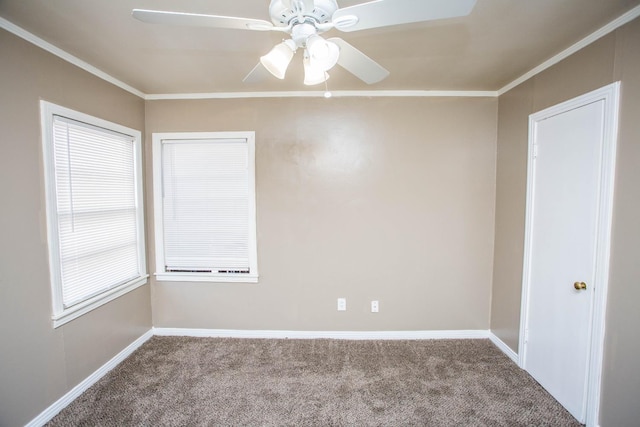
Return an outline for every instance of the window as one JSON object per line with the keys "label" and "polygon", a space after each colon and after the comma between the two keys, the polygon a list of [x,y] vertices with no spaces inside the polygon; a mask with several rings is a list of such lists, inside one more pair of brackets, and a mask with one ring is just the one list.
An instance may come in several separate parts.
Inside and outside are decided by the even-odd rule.
{"label": "window", "polygon": [[145,258],[141,163],[141,134],[137,131],[43,101],[41,107],[43,152],[44,156],[48,238],[53,310],[53,326],[57,327],[146,283],[147,279]]}
{"label": "window", "polygon": [[253,132],[216,132],[212,133],[153,133],[154,201],[156,254],[156,275],[159,280],[229,282],[257,282],[256,216],[255,197],[255,137]]}

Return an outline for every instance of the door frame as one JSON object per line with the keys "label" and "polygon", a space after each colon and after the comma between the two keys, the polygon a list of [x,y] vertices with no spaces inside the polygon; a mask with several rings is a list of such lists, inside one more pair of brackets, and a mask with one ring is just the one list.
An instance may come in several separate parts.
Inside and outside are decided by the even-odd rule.
{"label": "door frame", "polygon": [[589,331],[590,335],[589,354],[587,373],[586,415],[584,414],[587,426],[598,426],[604,344],[606,303],[609,274],[609,267],[616,152],[618,125],[620,81],[609,85],[535,113],[529,116],[525,233],[519,342],[518,364],[523,370],[526,362],[527,338],[528,333],[532,240],[534,228],[533,219],[535,180],[535,160],[538,123],[553,116],[599,101],[604,101],[603,126],[603,138],[599,195],[595,263],[595,277],[593,302],[591,307]]}

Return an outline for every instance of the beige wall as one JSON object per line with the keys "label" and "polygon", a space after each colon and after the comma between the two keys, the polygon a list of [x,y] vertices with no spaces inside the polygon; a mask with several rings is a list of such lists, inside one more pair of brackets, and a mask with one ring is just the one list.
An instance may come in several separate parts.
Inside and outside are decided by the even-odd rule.
{"label": "beige wall", "polygon": [[[492,269],[497,99],[489,98],[353,98],[311,99],[287,98],[283,99],[147,101],[146,120],[148,156],[152,131],[256,131],[258,258],[261,282],[255,284],[153,282],[152,290],[154,327],[302,330],[433,330],[488,329]],[[347,312],[336,312],[336,298],[347,297]],[[370,300],[380,300],[380,313],[370,313]],[[150,262],[153,266],[154,249],[150,246]],[[147,206],[152,206],[152,195],[148,192]],[[147,180],[151,183],[151,168],[147,169]]]}
{"label": "beige wall", "polygon": [[528,115],[534,112],[618,80],[622,81],[622,93],[615,190],[614,215],[611,269],[606,320],[605,357],[600,426],[636,426],[640,417],[640,407],[637,403],[640,395],[640,371],[637,367],[637,361],[640,357],[640,338],[637,331],[640,324],[640,270],[637,245],[640,235],[640,120],[640,18],[630,23],[501,96],[499,100],[496,214],[496,228],[491,323],[491,330],[513,349],[517,351],[520,308],[526,181],[526,160]]}
{"label": "beige wall", "polygon": [[492,296],[491,331],[516,351],[518,347],[518,327],[519,321],[524,238],[525,196],[527,172],[527,153],[528,121],[522,119],[532,112],[533,97],[532,81],[530,80],[499,97],[496,196],[495,243]]}
{"label": "beige wall", "polygon": [[[9,34],[0,29],[0,128],[3,132],[0,162],[0,192],[3,196],[0,225],[0,425],[23,425],[147,330],[153,324],[159,327],[314,330],[391,330],[484,329],[490,328],[515,351],[518,343],[526,174],[527,114],[620,79],[623,83],[606,341],[601,426],[632,426],[639,418],[640,372],[634,363],[640,356],[640,342],[636,329],[640,322],[640,269],[636,244],[640,239],[640,123],[640,20],[636,20],[498,98],[368,98],[151,101],[145,102]],[[259,284],[231,284],[152,282],[151,296],[147,285],[55,330],[51,327],[38,102],[41,98],[146,132],[147,189],[151,189],[151,132],[241,130],[256,130],[258,214],[258,252],[261,277]],[[336,312],[336,297],[347,297],[348,312]],[[148,236],[150,271],[154,268],[153,236]],[[369,313],[369,300],[380,300],[380,314]],[[148,209],[148,230],[152,230],[152,209]],[[147,206],[152,206],[153,195],[147,190]]]}
{"label": "beige wall", "polygon": [[0,221],[0,426],[24,425],[149,329],[151,325],[149,286],[144,286],[54,330],[51,321],[51,304],[46,239],[42,157],[39,116],[39,100],[43,99],[133,128],[144,130],[144,102],[139,99],[0,29],[0,127],[2,131],[0,163],[0,192],[2,196]]}

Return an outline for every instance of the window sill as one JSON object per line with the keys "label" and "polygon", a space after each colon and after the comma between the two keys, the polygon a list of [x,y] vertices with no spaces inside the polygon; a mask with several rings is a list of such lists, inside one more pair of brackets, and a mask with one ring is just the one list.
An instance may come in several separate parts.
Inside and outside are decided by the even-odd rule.
{"label": "window sill", "polygon": [[53,327],[57,328],[105,304],[147,283],[148,275],[144,275],[130,282],[129,282],[105,292],[90,299],[77,304],[59,313],[52,316],[53,323]]}
{"label": "window sill", "polygon": [[156,273],[155,276],[158,281],[169,281],[192,282],[211,282],[234,283],[258,283],[259,276],[251,274],[239,275],[212,274],[210,273]]}

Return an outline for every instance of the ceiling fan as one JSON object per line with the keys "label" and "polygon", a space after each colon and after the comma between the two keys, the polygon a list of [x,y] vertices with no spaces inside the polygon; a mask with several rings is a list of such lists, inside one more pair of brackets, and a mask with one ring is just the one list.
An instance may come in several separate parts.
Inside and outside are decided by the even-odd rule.
{"label": "ceiling fan", "polygon": [[329,77],[328,71],[337,64],[368,84],[377,83],[388,76],[389,72],[379,64],[343,39],[335,37],[325,39],[320,35],[332,29],[349,32],[402,24],[457,17],[469,15],[477,0],[376,0],[347,7],[340,8],[335,0],[271,0],[269,10],[271,21],[247,18],[189,13],[153,10],[133,9],[133,17],[146,23],[181,25],[260,31],[275,31],[285,33],[290,36],[261,58],[257,66],[245,77],[244,82],[254,82],[260,80],[262,66],[278,79],[284,79],[287,68],[297,50],[303,50],[304,85],[313,85],[325,82]]}

